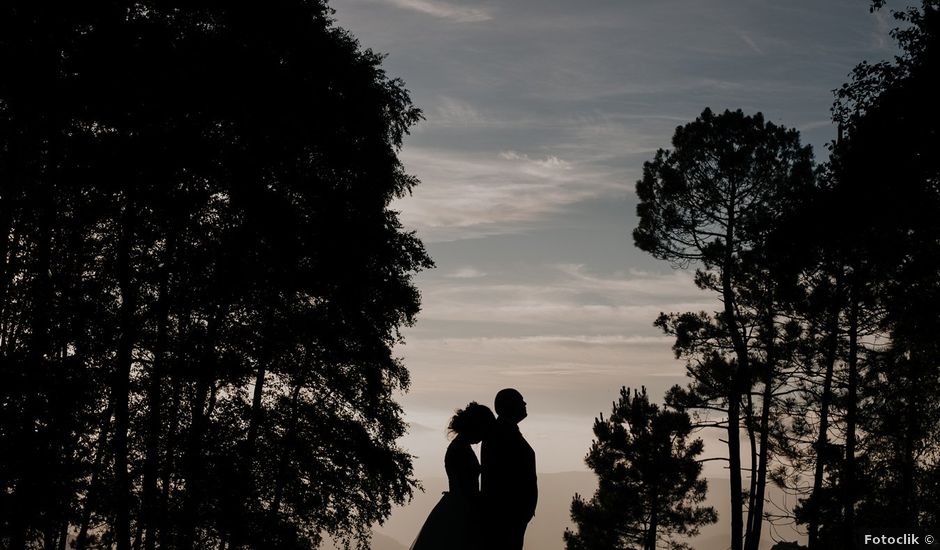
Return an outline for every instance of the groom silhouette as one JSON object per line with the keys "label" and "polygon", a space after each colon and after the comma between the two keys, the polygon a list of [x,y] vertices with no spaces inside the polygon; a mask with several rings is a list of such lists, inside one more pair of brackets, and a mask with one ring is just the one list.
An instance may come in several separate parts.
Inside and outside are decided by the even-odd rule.
{"label": "groom silhouette", "polygon": [[483,440],[481,451],[481,491],[489,519],[489,537],[491,542],[487,548],[493,550],[522,550],[525,532],[528,523],[534,515],[538,495],[534,451],[519,432],[518,423],[527,416],[526,404],[521,394],[515,389],[507,388],[498,392],[495,398],[495,409],[498,416],[496,424],[489,437]]}

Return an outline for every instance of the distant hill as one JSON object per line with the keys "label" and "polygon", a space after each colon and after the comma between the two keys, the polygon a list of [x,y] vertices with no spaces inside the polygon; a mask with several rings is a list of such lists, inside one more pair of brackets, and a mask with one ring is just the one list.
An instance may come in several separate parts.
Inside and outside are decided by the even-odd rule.
{"label": "distant hill", "polygon": [[[536,516],[527,529],[525,550],[564,550],[562,535],[566,528],[572,528],[568,508],[575,492],[587,496],[592,495],[596,487],[596,478],[591,472],[565,472],[563,473],[539,474],[539,502]],[[386,524],[376,527],[372,550],[407,550],[430,511],[440,498],[441,494],[448,487],[444,478],[431,478],[423,480],[425,491],[417,494],[410,504],[394,509]],[[717,509],[719,516],[719,523],[703,528],[701,534],[691,542],[695,550],[727,550],[731,534],[727,524],[730,495],[728,479],[710,479],[708,503]],[[775,527],[776,540],[799,541],[805,543],[805,538],[789,527]],[[765,523],[760,549],[769,550],[774,543],[770,527]],[[771,499],[779,504],[783,503],[784,495],[774,488],[768,488]]]}

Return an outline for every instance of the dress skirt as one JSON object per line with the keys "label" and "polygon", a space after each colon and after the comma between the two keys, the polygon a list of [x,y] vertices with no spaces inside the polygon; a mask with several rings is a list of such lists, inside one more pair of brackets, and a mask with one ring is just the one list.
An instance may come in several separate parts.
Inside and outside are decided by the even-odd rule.
{"label": "dress skirt", "polygon": [[479,550],[480,546],[477,541],[481,534],[479,527],[474,520],[475,511],[468,500],[460,495],[449,492],[444,492],[440,500],[429,515],[415,540],[409,550]]}

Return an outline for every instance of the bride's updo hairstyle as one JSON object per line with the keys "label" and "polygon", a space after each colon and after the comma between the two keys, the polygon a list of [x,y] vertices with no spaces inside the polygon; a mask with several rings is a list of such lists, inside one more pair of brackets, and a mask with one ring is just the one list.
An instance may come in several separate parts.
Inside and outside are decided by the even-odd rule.
{"label": "bride's updo hairstyle", "polygon": [[448,432],[452,437],[462,435],[468,438],[472,441],[478,441],[484,439],[489,433],[491,429],[495,424],[496,418],[493,412],[487,407],[476,402],[471,402],[465,408],[457,410],[451,419],[448,426]]}

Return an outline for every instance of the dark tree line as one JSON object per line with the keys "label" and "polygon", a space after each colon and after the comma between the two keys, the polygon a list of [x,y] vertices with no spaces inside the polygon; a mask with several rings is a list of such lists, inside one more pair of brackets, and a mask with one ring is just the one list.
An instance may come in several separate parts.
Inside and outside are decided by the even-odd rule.
{"label": "dark tree line", "polygon": [[[901,24],[893,33],[903,52],[892,62],[859,64],[848,83],[836,92],[834,118],[840,138],[831,144],[829,158],[818,166],[796,132],[739,111],[704,112],[696,120],[676,129],[671,150],[661,150],[646,165],[637,187],[639,224],[633,235],[636,246],[681,268],[695,267],[695,285],[717,297],[716,311],[662,314],[655,324],[675,338],[675,355],[686,362],[690,383],[667,392],[666,406],[692,413],[694,428],[720,428],[730,476],[730,550],[758,550],[765,523],[795,523],[806,530],[809,548],[852,548],[857,527],[936,527],[940,508],[940,226],[940,106],[937,83],[940,66],[940,2],[925,0],[918,6],[894,14]],[[583,502],[576,499],[571,511],[582,533],[612,528],[626,518],[613,504],[589,516]],[[766,489],[769,482],[798,497],[795,506],[768,502]],[[619,467],[609,464],[596,469],[602,482]],[[649,518],[630,518],[634,529]],[[630,548],[651,547],[638,540]],[[600,543],[577,548],[608,548]]]}
{"label": "dark tree line", "polygon": [[7,2],[0,9],[0,547],[21,549],[310,548],[324,533],[359,541],[415,488],[410,456],[395,444],[406,428],[392,393],[408,386],[408,372],[390,350],[419,309],[412,274],[432,265],[417,237],[403,231],[389,203],[417,184],[396,158],[403,134],[421,117],[401,83],[383,74],[380,55],[361,49],[354,38],[333,24],[330,10],[319,0],[279,0],[259,8],[234,2],[123,2],[69,3]]}
{"label": "dark tree line", "polygon": [[937,336],[940,325],[940,160],[935,153],[940,145],[940,106],[936,102],[940,47],[940,2],[926,0],[918,7],[895,13],[902,25],[893,32],[903,51],[893,62],[858,65],[850,82],[838,90],[834,114],[843,136],[833,147],[818,201],[837,213],[822,226],[826,235],[817,248],[834,260],[833,277],[842,283],[834,301],[840,303],[841,322],[836,323],[845,366],[834,373],[838,384],[820,396],[842,422],[830,423],[835,437],[819,438],[817,449],[834,446],[839,455],[821,457],[825,465],[813,480],[818,489],[797,512],[797,519],[808,523],[810,538],[818,544],[835,544],[858,526],[936,526],[938,521],[940,468],[940,375]]}

